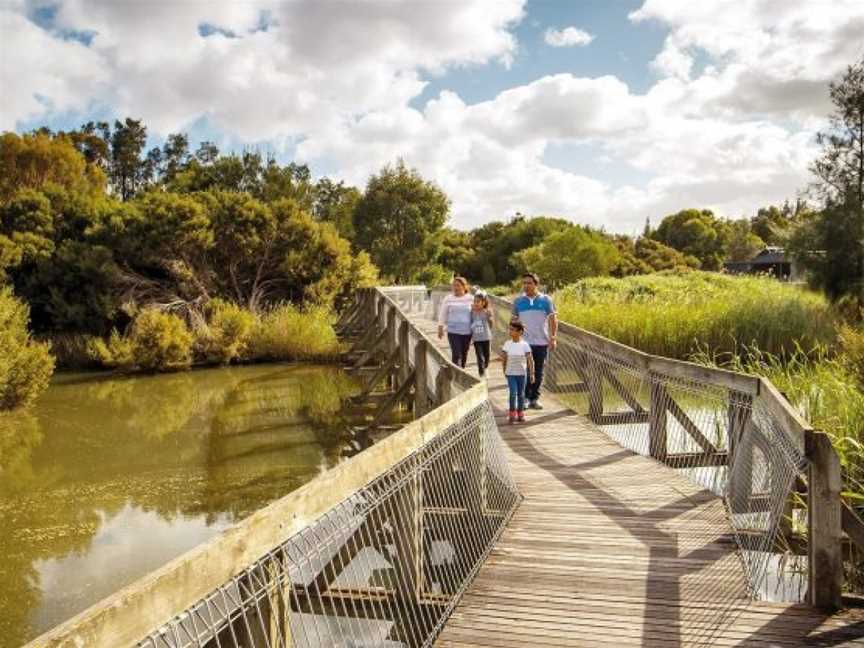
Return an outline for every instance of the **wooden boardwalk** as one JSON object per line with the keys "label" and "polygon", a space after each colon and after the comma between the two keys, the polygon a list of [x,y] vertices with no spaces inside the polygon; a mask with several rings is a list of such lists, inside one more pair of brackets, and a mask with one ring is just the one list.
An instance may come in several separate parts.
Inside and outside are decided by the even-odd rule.
{"label": "wooden boardwalk", "polygon": [[[526,424],[509,425],[503,417],[508,395],[499,364],[490,368],[489,388],[514,475],[525,499],[435,644],[442,648],[492,647],[673,646],[864,646],[864,610],[828,616],[804,605],[749,603],[740,558],[720,500],[663,465],[625,450],[587,420],[545,395],[543,411],[529,412]],[[434,323],[417,319],[418,326],[434,337]]]}

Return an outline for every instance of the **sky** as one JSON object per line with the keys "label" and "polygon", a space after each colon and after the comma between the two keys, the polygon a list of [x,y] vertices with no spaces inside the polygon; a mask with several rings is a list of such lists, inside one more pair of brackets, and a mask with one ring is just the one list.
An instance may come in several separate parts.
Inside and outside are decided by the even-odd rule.
{"label": "sky", "polygon": [[615,232],[636,233],[646,222],[687,207],[709,208],[723,216],[738,217],[797,196],[810,182],[808,166],[817,152],[815,138],[830,111],[827,83],[864,54],[864,0],[315,0],[284,2],[241,0],[0,0],[0,130],[26,131],[44,125],[64,130],[93,119],[142,118],[156,146],[171,132],[188,132],[193,143],[214,140],[225,152],[253,149],[310,165],[316,176],[327,175],[361,186],[384,165],[401,158],[443,189],[452,200],[451,225],[465,229],[516,214],[559,216]]}

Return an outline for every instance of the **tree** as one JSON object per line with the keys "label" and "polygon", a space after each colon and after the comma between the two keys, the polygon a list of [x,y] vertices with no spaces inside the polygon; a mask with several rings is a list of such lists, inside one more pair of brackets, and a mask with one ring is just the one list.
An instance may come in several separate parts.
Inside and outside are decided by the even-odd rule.
{"label": "tree", "polygon": [[449,213],[450,201],[436,185],[423,179],[416,169],[409,169],[401,160],[394,166],[386,166],[369,180],[366,189],[353,214],[353,223],[356,234],[355,242],[358,247],[368,251],[372,259],[382,272],[400,283],[408,282],[437,257],[437,234],[445,224]]}
{"label": "tree", "polygon": [[846,204],[859,211],[864,210],[864,57],[856,63],[848,67],[842,78],[829,84],[829,94],[835,110],[829,117],[830,130],[818,133],[817,140],[822,148],[822,154],[811,164],[811,170],[818,179],[816,188],[826,202],[832,204],[841,203]]}
{"label": "tree", "polygon": [[440,232],[440,251],[437,263],[448,272],[451,278],[454,275],[468,275],[468,268],[471,261],[476,252],[472,245],[470,233],[446,227]]}
{"label": "tree", "polygon": [[506,223],[493,221],[473,231],[470,236],[470,244],[476,252],[467,262],[465,273],[472,279],[479,279],[487,285],[493,285],[513,282],[521,270],[515,262],[514,253],[539,244],[551,233],[573,227],[572,223],[561,218],[541,217],[528,218],[518,215]]}
{"label": "tree", "polygon": [[699,260],[692,256],[686,255],[653,239],[641,237],[635,243],[635,254],[638,259],[648,265],[653,272],[676,269],[694,269],[700,266]]}
{"label": "tree", "polygon": [[42,133],[21,135],[6,133],[0,135],[0,205],[7,203],[18,191],[29,188],[41,191],[49,184],[80,192],[95,193],[102,191],[105,185],[105,174],[95,165],[88,162],[66,136],[53,137]]}
{"label": "tree", "polygon": [[864,256],[861,252],[861,239],[853,233],[860,231],[861,215],[851,204],[829,202],[824,209],[807,217],[791,238],[789,248],[793,256],[801,262],[808,271],[810,281],[813,286],[822,290],[834,301],[849,295],[861,296],[864,291]]}
{"label": "tree", "polygon": [[765,243],[760,237],[753,233],[751,226],[750,221],[745,218],[729,222],[729,233],[727,258],[729,261],[738,262],[747,261],[751,259],[760,251],[765,248]]}
{"label": "tree", "polygon": [[128,200],[140,189],[144,186],[149,179],[148,166],[140,157],[146,143],[147,130],[142,121],[126,118],[123,122],[115,121],[114,128],[110,141],[111,162],[110,169],[110,177],[112,186],[123,201]]}
{"label": "tree", "polygon": [[792,235],[794,230],[808,211],[809,207],[803,199],[798,199],[793,203],[787,201],[780,207],[772,205],[767,207],[759,208],[756,215],[751,219],[751,231],[767,245],[784,247]]}
{"label": "tree", "polygon": [[729,242],[729,224],[719,219],[709,210],[686,209],[666,217],[652,234],[652,238],[687,255],[697,258],[702,268],[708,270],[719,270],[726,256]]}
{"label": "tree", "polygon": [[555,289],[586,277],[607,275],[620,259],[620,254],[614,243],[604,234],[582,227],[578,226],[552,233],[541,243],[516,254],[516,259],[523,271],[531,271],[539,274],[544,283]]}
{"label": "tree", "polygon": [[819,133],[818,140],[822,148],[821,155],[811,164],[811,170],[818,179],[815,187],[824,203],[821,211],[806,218],[793,237],[791,248],[794,254],[810,272],[811,282],[824,289],[831,298],[837,299],[854,294],[860,303],[864,303],[864,58],[857,63],[849,66],[842,78],[829,84],[829,94],[834,107],[828,132]]}
{"label": "tree", "polygon": [[328,222],[332,224],[341,236],[349,240],[353,240],[355,234],[353,224],[353,213],[362,196],[361,192],[357,188],[346,185],[341,181],[337,183],[327,178],[323,178],[316,183],[314,190],[314,203],[312,213],[318,222]]}

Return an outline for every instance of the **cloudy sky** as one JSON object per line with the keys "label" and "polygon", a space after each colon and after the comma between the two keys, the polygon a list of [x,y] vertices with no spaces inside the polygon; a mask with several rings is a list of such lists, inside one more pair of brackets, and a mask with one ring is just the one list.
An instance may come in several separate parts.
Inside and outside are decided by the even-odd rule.
{"label": "cloudy sky", "polygon": [[171,132],[187,131],[194,142],[207,138],[232,151],[251,147],[310,164],[317,175],[332,175],[362,186],[370,173],[400,156],[445,188],[453,200],[452,224],[462,228],[520,213],[557,215],[620,232],[636,232],[645,221],[688,206],[711,207],[723,215],[738,216],[765,204],[791,198],[808,182],[807,166],[814,154],[814,137],[829,110],[826,83],[864,53],[864,0],[448,0],[428,1],[86,0],[0,0],[0,130],[25,131],[42,124],[67,129],[87,120],[131,116],[145,119],[155,145]]}

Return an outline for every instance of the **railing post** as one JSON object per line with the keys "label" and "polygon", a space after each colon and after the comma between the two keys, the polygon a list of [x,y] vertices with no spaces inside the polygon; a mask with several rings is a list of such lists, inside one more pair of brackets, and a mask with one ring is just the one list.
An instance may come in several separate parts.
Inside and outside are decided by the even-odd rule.
{"label": "railing post", "polygon": [[649,450],[650,456],[660,461],[665,461],[668,453],[667,436],[667,405],[668,393],[659,376],[649,373],[650,395],[649,428]]}
{"label": "railing post", "polygon": [[406,379],[410,373],[410,360],[409,337],[409,325],[407,320],[403,320],[400,324],[398,337],[399,341],[400,358],[399,360],[400,370],[399,368],[400,383]]}
{"label": "railing post", "polygon": [[415,418],[419,418],[425,415],[428,409],[427,390],[427,340],[420,338],[414,349],[415,359],[415,389],[414,414]]}
{"label": "railing post", "polygon": [[[388,304],[385,306],[387,315],[386,322],[386,333],[383,346],[386,358],[387,358],[397,342],[395,339],[396,326],[396,316],[397,310],[395,306]],[[389,391],[395,389],[394,380],[394,372],[391,371],[387,377],[387,384]]]}
{"label": "railing post", "polygon": [[452,398],[452,381],[453,379],[451,367],[447,366],[440,367],[436,377],[436,401],[438,405],[442,404],[448,401]]}
{"label": "railing post", "polygon": [[584,352],[579,352],[577,356],[577,371],[580,375],[587,386],[589,403],[588,404],[588,418],[596,423],[601,420],[603,413],[603,383],[602,378],[598,375],[589,358],[588,354]]}
{"label": "railing post", "polygon": [[805,451],[809,460],[808,481],[808,536],[809,596],[811,605],[830,610],[839,608],[842,603],[841,599],[843,576],[841,534],[842,530],[841,490],[842,484],[840,460],[828,436],[823,433],[808,431],[805,437]]}

